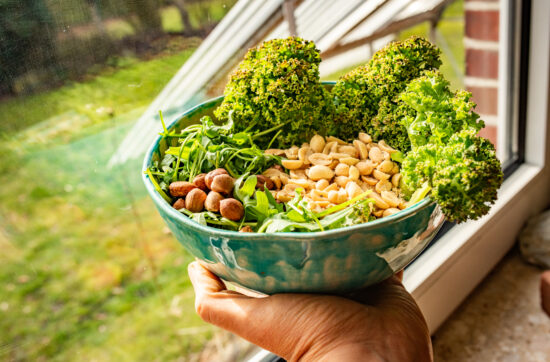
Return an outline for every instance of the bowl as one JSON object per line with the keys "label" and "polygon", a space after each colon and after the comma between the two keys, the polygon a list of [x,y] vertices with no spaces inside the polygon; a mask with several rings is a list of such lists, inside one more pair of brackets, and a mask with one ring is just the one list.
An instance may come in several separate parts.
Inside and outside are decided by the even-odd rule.
{"label": "bowl", "polygon": [[[143,178],[146,188],[160,214],[177,240],[209,270],[223,279],[249,289],[267,294],[286,292],[329,293],[343,293],[380,282],[404,268],[428,245],[443,223],[445,217],[435,202],[427,198],[412,206],[395,214],[368,223],[321,232],[280,233],[264,234],[229,231],[201,225],[176,210],[158,194],[148,176],[144,173]],[[209,115],[222,102],[223,96],[205,102],[189,110],[166,128],[178,131],[199,121],[202,116]],[[155,161],[161,160],[167,148],[177,143],[176,139],[163,139],[160,135],[154,142],[145,156],[143,167],[143,172]]]}

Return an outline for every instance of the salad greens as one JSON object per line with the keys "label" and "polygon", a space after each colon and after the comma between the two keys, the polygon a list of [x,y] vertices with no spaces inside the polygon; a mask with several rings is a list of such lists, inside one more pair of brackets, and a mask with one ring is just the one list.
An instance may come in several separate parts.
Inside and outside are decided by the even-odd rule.
{"label": "salad greens", "polygon": [[255,140],[281,128],[277,126],[261,132],[244,132],[233,133],[233,125],[231,120],[222,126],[215,125],[210,117],[206,116],[200,119],[200,124],[188,126],[179,133],[164,131],[162,136],[172,138],[177,137],[179,145],[168,148],[161,162],[155,162],[148,172],[160,180],[158,186],[165,193],[168,189],[168,185],[174,181],[192,181],[198,175],[219,168],[224,168],[235,178],[247,173],[259,173],[271,166],[280,163],[280,157],[266,154],[256,145]]}

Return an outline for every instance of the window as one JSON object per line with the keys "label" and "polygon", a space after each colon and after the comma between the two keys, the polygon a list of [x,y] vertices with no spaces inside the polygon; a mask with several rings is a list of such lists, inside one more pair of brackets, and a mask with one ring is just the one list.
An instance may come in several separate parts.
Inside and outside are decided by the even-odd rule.
{"label": "window", "polygon": [[169,360],[203,358],[215,359],[233,347],[243,359],[255,348],[239,339],[204,323],[194,314],[192,294],[185,267],[192,259],[168,232],[143,189],[138,171],[143,154],[161,126],[157,113],[162,110],[168,123],[192,105],[222,93],[227,76],[248,49],[262,40],[294,34],[315,41],[322,53],[321,73],[324,80],[333,80],[367,60],[387,42],[416,34],[430,38],[442,49],[443,72],[455,88],[469,89],[487,126],[481,133],[495,143],[508,176],[493,211],[481,220],[453,227],[407,268],[405,282],[427,316],[431,329],[436,328],[508,250],[525,218],[549,203],[548,131],[550,3],[545,0],[300,0],[37,0],[33,1],[1,0],[0,7],[0,223],[0,359],[90,359]]}

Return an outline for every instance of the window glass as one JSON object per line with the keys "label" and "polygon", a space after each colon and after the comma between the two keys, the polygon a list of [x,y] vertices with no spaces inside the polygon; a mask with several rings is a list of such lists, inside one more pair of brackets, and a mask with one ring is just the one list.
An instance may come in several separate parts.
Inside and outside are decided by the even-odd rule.
{"label": "window glass", "polygon": [[0,359],[13,360],[219,360],[231,353],[241,359],[253,348],[236,337],[202,322],[194,312],[194,298],[185,267],[193,260],[168,231],[143,188],[139,172],[142,156],[160,126],[157,114],[162,109],[168,122],[202,100],[221,94],[228,75],[248,48],[265,39],[286,36],[294,29],[297,35],[316,42],[322,52],[321,79],[333,80],[368,60],[376,50],[391,41],[419,34],[432,40],[442,49],[442,71],[454,89],[468,88],[487,127],[480,133],[506,151],[499,153],[503,160],[511,159],[514,141],[508,116],[499,111],[499,88],[503,84],[499,66],[501,1],[379,0],[285,2],[294,10],[294,17],[284,17],[283,1],[207,0],[0,0],[0,265]]}

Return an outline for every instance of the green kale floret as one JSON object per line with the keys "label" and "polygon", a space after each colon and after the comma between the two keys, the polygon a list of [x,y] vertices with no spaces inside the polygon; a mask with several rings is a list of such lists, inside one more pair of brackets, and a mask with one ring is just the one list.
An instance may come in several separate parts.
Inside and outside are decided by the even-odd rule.
{"label": "green kale floret", "polygon": [[[320,53],[313,42],[294,37],[270,40],[250,50],[231,77],[225,89],[225,99],[215,112],[215,116],[220,120],[225,121],[231,117],[234,123],[234,131],[238,132],[253,128],[261,132],[278,127],[279,132],[275,144],[282,148],[301,143],[316,133],[322,133],[327,127],[327,120],[332,114],[332,103],[329,92],[320,84],[319,73]],[[274,136],[275,131],[255,140],[258,145],[266,147]]]}
{"label": "green kale floret", "polygon": [[476,136],[476,130],[465,130],[453,135],[450,139],[448,146],[442,148],[438,160],[432,180],[432,195],[448,219],[452,221],[461,222],[471,219],[476,219],[488,213],[491,206],[497,198],[497,191],[503,180],[501,165],[495,154],[495,149],[492,143],[484,138]]}
{"label": "green kale floret", "polygon": [[497,191],[502,182],[501,162],[496,158],[494,146],[487,140],[476,135],[484,124],[473,110],[475,104],[470,100],[471,94],[465,91],[451,92],[446,81],[439,72],[428,72],[409,83],[405,91],[400,94],[399,99],[406,106],[414,110],[414,116],[410,115],[399,119],[407,129],[413,149],[407,153],[401,167],[404,189],[415,190],[427,184],[431,189],[431,196],[439,205],[448,219],[452,221],[462,222],[468,219],[476,219],[486,214],[497,197]]}
{"label": "green kale floret", "polygon": [[502,183],[503,177],[500,161],[496,158],[494,147],[490,141],[476,135],[477,131],[473,129],[466,129],[451,136],[446,145],[427,144],[420,146],[408,153],[402,165],[401,171],[405,185],[411,189],[420,189],[425,183],[431,187],[431,196],[438,204],[449,221],[463,222],[469,219],[476,219],[486,214],[497,197],[497,191]]}
{"label": "green kale floret", "polygon": [[407,130],[413,148],[430,143],[441,144],[446,144],[449,138],[455,133],[463,129],[470,128],[478,131],[484,127],[484,122],[479,119],[479,115],[473,111],[475,103],[471,101],[471,93],[463,90],[452,92],[449,88],[449,82],[437,71],[427,71],[421,76],[411,81],[398,98],[402,106],[415,111],[410,112],[404,117],[399,118],[400,122]]}
{"label": "green kale floret", "polygon": [[412,110],[404,105],[396,98],[407,86],[410,81],[418,77],[426,71],[438,69],[441,64],[440,57],[440,50],[425,39],[414,36],[404,41],[391,43],[374,54],[373,58],[366,65],[355,69],[340,78],[332,90],[335,99],[337,126],[332,132],[345,139],[352,139],[360,129],[371,135],[375,141],[383,139],[391,146],[405,152],[410,149],[410,143],[406,129],[398,120],[403,117],[412,115]]}

